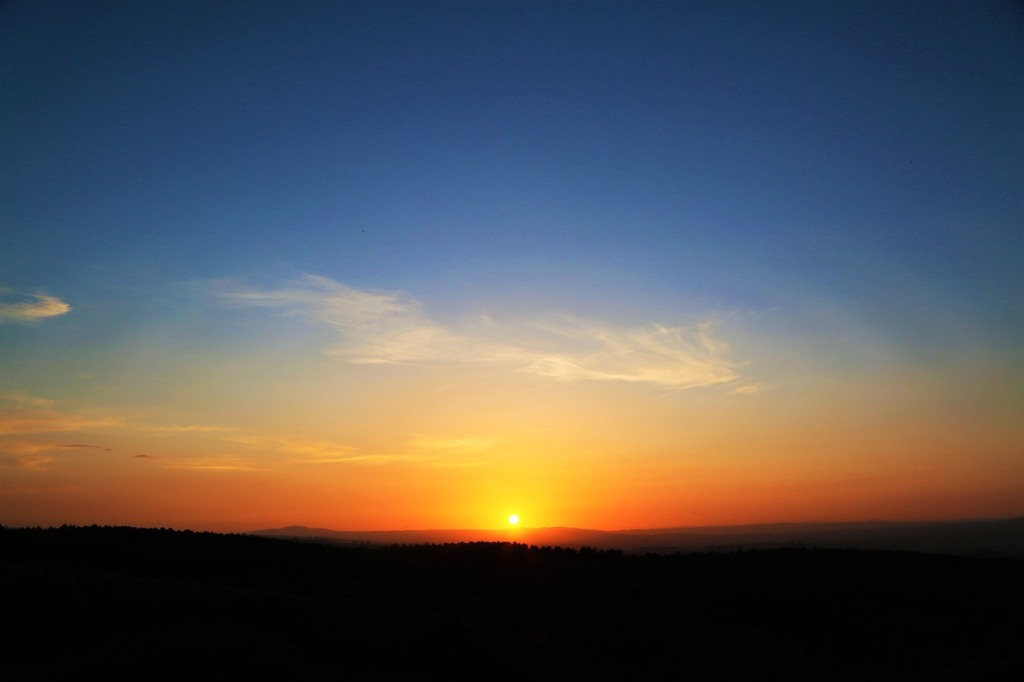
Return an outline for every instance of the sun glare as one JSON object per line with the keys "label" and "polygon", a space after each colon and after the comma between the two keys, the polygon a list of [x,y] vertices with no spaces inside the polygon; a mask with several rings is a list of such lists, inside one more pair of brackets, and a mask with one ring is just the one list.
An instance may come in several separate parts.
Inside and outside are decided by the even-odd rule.
{"label": "sun glare", "polygon": [[516,525],[519,523],[519,519],[518,515],[514,514],[512,514],[508,517],[508,521],[510,525]]}

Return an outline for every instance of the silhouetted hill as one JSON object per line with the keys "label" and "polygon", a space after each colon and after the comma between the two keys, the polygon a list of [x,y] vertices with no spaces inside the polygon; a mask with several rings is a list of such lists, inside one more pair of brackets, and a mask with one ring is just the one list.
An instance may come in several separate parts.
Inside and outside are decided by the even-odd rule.
{"label": "silhouetted hill", "polygon": [[1024,565],[1014,558],[983,559],[902,552],[792,548],[711,553],[631,555],[622,552],[489,543],[356,547],[232,535],[118,527],[0,529],[5,621],[14,627],[5,640],[0,679],[167,679],[220,677],[230,679],[452,678],[509,679],[1011,679],[1024,663]]}
{"label": "silhouetted hill", "polygon": [[944,522],[897,523],[877,522],[841,523],[789,523],[737,526],[720,526],[612,531],[568,528],[520,528],[501,530],[468,530],[342,531],[298,526],[254,531],[255,535],[326,540],[344,544],[414,544],[476,541],[495,542],[517,542],[541,546],[590,547],[639,553],[768,548],[792,546],[813,546],[827,548],[883,549],[980,556],[1024,556],[1024,517],[1010,519]]}

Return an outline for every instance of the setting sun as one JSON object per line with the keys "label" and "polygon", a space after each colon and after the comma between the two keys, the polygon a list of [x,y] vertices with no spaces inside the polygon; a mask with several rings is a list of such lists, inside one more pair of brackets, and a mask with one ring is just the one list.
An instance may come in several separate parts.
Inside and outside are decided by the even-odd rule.
{"label": "setting sun", "polygon": [[518,515],[514,514],[511,514],[508,519],[509,524],[512,525],[516,525],[519,523],[519,519]]}

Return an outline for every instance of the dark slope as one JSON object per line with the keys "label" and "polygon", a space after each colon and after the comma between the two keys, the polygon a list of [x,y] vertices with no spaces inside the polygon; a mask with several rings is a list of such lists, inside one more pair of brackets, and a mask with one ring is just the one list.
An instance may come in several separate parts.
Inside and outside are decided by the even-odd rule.
{"label": "dark slope", "polygon": [[786,549],[710,554],[630,556],[615,552],[539,548],[503,543],[354,548],[244,536],[123,528],[64,528],[56,529],[0,529],[5,621],[13,626],[0,667],[0,679],[97,679],[270,676],[296,680],[439,675],[450,678],[602,678],[969,679],[1006,677],[1024,665],[1024,576],[1019,562],[879,551]]}
{"label": "dark slope", "polygon": [[254,535],[327,540],[341,544],[415,544],[469,541],[512,542],[540,545],[617,549],[637,553],[773,548],[799,545],[843,549],[871,549],[904,550],[973,556],[1024,556],[1024,517],[1005,519],[933,522],[782,523],[740,526],[717,526],[609,531],[571,528],[522,528],[499,530],[440,530],[350,531],[292,526],[284,528],[253,531]]}

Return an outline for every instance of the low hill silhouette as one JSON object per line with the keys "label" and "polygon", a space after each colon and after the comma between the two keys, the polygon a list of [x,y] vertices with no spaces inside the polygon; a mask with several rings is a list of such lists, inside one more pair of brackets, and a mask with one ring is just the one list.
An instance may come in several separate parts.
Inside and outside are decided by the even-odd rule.
{"label": "low hill silhouette", "polygon": [[352,545],[371,544],[415,544],[477,541],[494,542],[518,542],[527,544],[624,550],[633,553],[669,553],[688,551],[772,548],[792,546],[811,546],[829,548],[885,549],[980,556],[1024,556],[1024,517],[1007,519],[937,522],[784,523],[736,526],[718,526],[610,531],[556,527],[552,528],[512,528],[501,530],[427,530],[349,531],[297,526],[253,531],[257,536],[316,539]]}
{"label": "low hill silhouette", "polygon": [[159,529],[96,526],[0,530],[5,617],[12,627],[0,665],[1,679],[165,679],[201,676],[301,679],[379,678],[590,679],[1007,679],[1024,664],[1024,566],[1019,559],[958,557],[895,551],[789,548],[749,551],[633,555],[613,550],[559,548],[495,542],[367,547]]}

